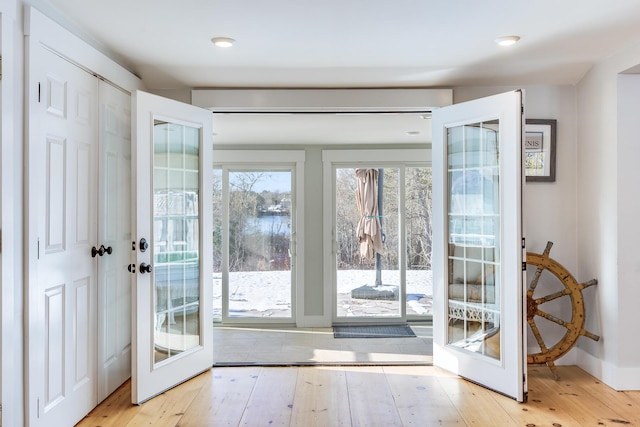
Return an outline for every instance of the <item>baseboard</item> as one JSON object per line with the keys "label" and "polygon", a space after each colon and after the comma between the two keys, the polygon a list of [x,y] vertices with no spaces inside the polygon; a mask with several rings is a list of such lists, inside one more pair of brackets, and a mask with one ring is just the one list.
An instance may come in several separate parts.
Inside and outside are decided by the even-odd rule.
{"label": "baseboard", "polygon": [[617,391],[634,390],[640,390],[640,366],[636,367],[617,367],[590,354],[580,348],[576,348],[577,358],[577,365],[582,369]]}

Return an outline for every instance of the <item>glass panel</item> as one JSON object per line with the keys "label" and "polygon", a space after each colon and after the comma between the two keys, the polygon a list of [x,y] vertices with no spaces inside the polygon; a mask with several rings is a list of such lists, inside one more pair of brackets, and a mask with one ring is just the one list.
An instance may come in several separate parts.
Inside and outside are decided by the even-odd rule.
{"label": "glass panel", "polygon": [[432,266],[431,262],[432,248],[432,172],[431,168],[421,167],[407,167],[405,171],[405,223],[406,245],[406,310],[407,316],[418,316],[431,315],[433,295],[432,288]]}
{"label": "glass panel", "polygon": [[218,322],[222,320],[222,278],[223,256],[223,249],[222,245],[223,239],[223,229],[222,214],[223,204],[222,179],[222,169],[213,169],[213,195],[212,199],[213,207],[213,319]]}
{"label": "glass panel", "polygon": [[[399,238],[398,229],[399,209],[398,205],[399,187],[399,168],[368,169],[341,168],[336,170],[336,213],[337,273],[336,312],[338,318],[355,317],[401,317],[401,307],[399,303],[400,289]],[[360,180],[359,195],[355,194]],[[382,188],[381,198],[378,192],[378,187]]]}
{"label": "glass panel", "polygon": [[292,178],[292,171],[249,170],[251,171],[229,171],[229,277],[228,281],[229,317],[242,318],[292,318],[292,277],[290,244],[291,240]]}
{"label": "glass panel", "polygon": [[154,363],[160,362],[200,344],[199,301],[200,297],[199,228],[199,177],[198,172],[200,139],[199,129],[177,124],[154,120],[154,159],[153,182],[154,193],[153,214],[153,252],[154,268],[153,272],[155,309]]}
{"label": "glass panel", "polygon": [[499,272],[500,247],[499,182],[498,121],[492,121],[450,128],[447,132],[448,172],[448,240],[449,244],[448,299],[448,344],[496,359],[501,359],[500,339]]}

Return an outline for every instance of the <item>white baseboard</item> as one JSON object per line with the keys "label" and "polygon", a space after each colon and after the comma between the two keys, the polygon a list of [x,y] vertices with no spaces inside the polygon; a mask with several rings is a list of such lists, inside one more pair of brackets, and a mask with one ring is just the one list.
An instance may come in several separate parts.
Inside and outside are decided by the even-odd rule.
{"label": "white baseboard", "polygon": [[618,367],[596,357],[579,348],[575,348],[577,355],[577,365],[581,368],[607,385],[617,391],[630,390],[640,390],[640,366],[630,367]]}

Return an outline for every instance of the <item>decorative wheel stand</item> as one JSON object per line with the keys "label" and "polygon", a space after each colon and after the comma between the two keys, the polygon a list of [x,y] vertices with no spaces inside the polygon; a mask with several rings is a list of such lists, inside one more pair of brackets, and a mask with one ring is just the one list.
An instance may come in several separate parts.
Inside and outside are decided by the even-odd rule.
{"label": "decorative wheel stand", "polygon": [[[527,289],[527,321],[540,347],[540,353],[528,354],[527,360],[528,364],[546,364],[552,372],[556,380],[559,379],[554,361],[567,353],[573,346],[581,334],[597,342],[600,337],[584,329],[585,317],[585,310],[583,300],[582,290],[586,288],[597,284],[597,280],[593,279],[585,283],[578,283],[574,277],[559,263],[548,256],[553,243],[548,242],[542,254],[527,252],[526,261],[528,265],[536,266],[536,271]],[[536,317],[542,317],[565,328],[566,332],[560,340],[550,347],[546,345],[536,324]],[[541,310],[540,305],[566,296],[570,297],[572,308],[571,320],[566,321]],[[534,297],[534,292],[544,270],[548,270],[560,281],[564,289],[539,298]]]}

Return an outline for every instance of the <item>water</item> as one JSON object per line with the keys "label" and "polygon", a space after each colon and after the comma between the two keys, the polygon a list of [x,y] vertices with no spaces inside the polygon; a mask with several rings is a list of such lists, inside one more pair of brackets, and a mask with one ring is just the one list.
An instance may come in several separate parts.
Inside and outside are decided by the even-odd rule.
{"label": "water", "polygon": [[268,235],[279,235],[290,236],[291,232],[291,217],[287,215],[265,215],[262,216],[250,218],[247,223],[247,232],[257,232]]}

